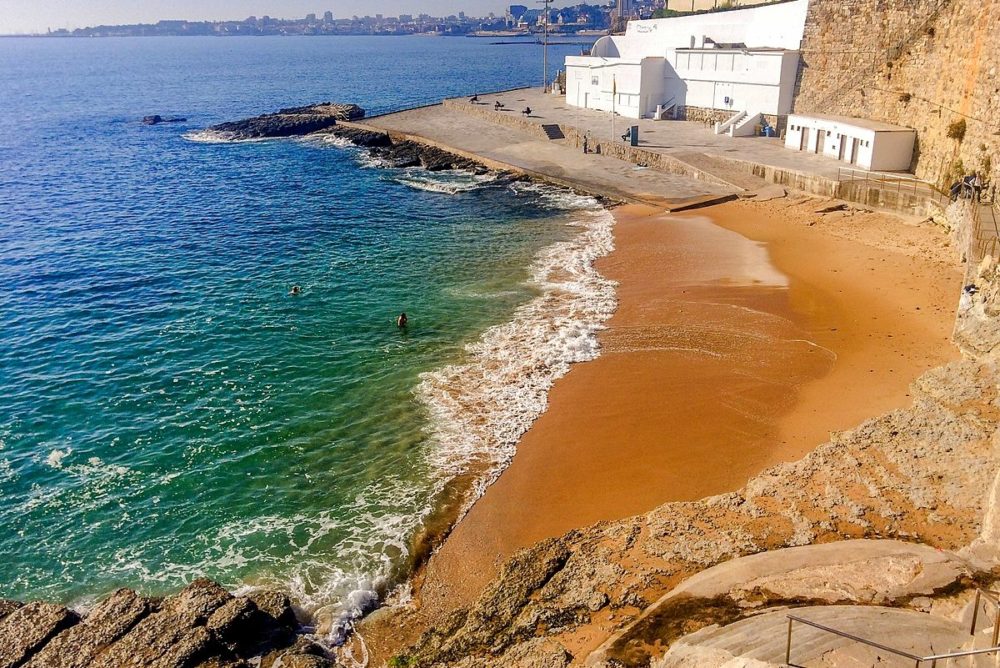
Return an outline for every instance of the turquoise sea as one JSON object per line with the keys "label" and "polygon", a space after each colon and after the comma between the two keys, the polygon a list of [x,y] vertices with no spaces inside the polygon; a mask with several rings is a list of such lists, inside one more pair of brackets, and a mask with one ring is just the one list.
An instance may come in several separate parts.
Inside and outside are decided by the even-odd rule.
{"label": "turquoise sea", "polygon": [[[417,537],[432,529],[457,488],[481,490],[511,457],[519,435],[544,407],[546,390],[569,362],[595,355],[594,331],[614,307],[613,289],[589,265],[611,245],[609,216],[591,199],[539,186],[469,175],[381,169],[356,149],[314,140],[220,143],[196,142],[197,130],[217,122],[323,100],[354,102],[374,112],[459,95],[537,83],[541,47],[492,45],[472,38],[288,38],[2,39],[0,48],[0,596],[81,603],[123,585],[161,594],[204,574],[234,588],[264,584],[288,590],[307,611],[347,620],[404,584]],[[137,121],[151,113],[187,117],[187,123],[148,127]],[[552,47],[553,64],[580,47]],[[406,332],[393,325],[401,310],[411,317]]]}

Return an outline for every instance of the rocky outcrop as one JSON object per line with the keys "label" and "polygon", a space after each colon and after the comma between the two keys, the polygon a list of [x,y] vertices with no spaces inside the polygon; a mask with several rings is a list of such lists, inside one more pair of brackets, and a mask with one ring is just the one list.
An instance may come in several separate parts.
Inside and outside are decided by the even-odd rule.
{"label": "rocky outcrop", "polygon": [[363,109],[354,104],[336,104],[327,102],[309,106],[284,109],[277,112],[238,121],[222,123],[208,129],[233,140],[238,140],[303,136],[328,129],[336,125],[338,121],[362,119],[366,113]]}
{"label": "rocky outcrop", "polygon": [[326,131],[326,133],[345,139],[356,145],[370,150],[380,166],[388,168],[398,168],[421,167],[430,171],[458,170],[471,171],[477,173],[487,173],[487,169],[479,163],[432,146],[403,139],[395,140],[385,133],[352,127],[337,126]]}
{"label": "rocky outcrop", "polygon": [[162,668],[227,668],[248,667],[252,658],[266,668],[273,665],[330,668],[336,665],[323,648],[298,636],[298,624],[288,597],[276,592],[260,591],[244,596],[234,596],[216,583],[202,579],[194,582],[175,595],[164,599],[150,599],[127,589],[118,590],[103,600],[83,617],[64,607],[45,603],[31,603],[22,606],[5,602],[0,606],[0,636],[0,668],[119,668],[127,666]]}

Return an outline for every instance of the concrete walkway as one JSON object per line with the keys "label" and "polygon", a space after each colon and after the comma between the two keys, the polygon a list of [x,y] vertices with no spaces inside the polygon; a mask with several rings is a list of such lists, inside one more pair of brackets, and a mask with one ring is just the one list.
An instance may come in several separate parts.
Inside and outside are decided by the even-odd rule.
{"label": "concrete walkway", "polygon": [[[480,110],[492,110],[495,100],[505,104],[507,111],[501,113],[522,117],[539,125],[556,123],[571,126],[591,133],[593,137],[620,140],[629,125],[639,125],[640,148],[679,157],[691,153],[721,158],[736,159],[819,176],[837,181],[839,168],[851,166],[825,156],[785,149],[782,139],[759,137],[730,137],[726,135],[716,135],[709,125],[697,122],[624,118],[620,116],[615,120],[615,136],[611,137],[611,113],[575,107],[566,103],[565,97],[542,93],[541,88],[530,88],[494,95],[481,95]],[[525,118],[519,113],[526,107],[530,107],[533,113]],[[467,99],[456,99],[450,104],[463,104],[471,106]]]}
{"label": "concrete walkway", "polygon": [[497,167],[504,167],[538,176],[552,182],[598,194],[670,208],[693,198],[734,194],[737,188],[666,173],[632,164],[607,156],[583,153],[563,140],[550,140],[542,134],[533,134],[440,106],[431,106],[373,118],[363,122],[366,126],[430,143],[446,150],[458,151]]}

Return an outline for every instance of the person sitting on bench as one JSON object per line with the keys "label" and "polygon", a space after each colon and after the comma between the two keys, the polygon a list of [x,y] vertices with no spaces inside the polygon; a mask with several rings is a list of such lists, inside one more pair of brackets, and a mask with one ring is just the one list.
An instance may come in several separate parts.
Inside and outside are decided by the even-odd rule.
{"label": "person sitting on bench", "polygon": [[503,105],[500,101],[496,101],[494,107],[495,111],[499,111],[504,108],[504,103]]}
{"label": "person sitting on bench", "polygon": [[629,128],[626,132],[626,133],[622,135],[622,141],[627,143],[630,139],[631,135],[631,128]]}
{"label": "person sitting on bench", "polygon": [[479,99],[478,94],[473,94],[475,95],[471,98],[470,98],[469,102],[475,104],[479,102]]}
{"label": "person sitting on bench", "polygon": [[530,107],[526,107],[521,113],[525,116],[530,116],[532,112],[531,108]]}

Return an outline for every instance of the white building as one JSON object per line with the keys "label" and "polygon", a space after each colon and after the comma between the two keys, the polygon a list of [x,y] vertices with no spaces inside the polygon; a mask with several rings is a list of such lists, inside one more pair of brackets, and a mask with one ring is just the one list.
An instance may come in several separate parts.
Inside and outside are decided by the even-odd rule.
{"label": "white building", "polygon": [[891,171],[908,171],[912,160],[916,134],[915,130],[886,123],[861,119],[818,114],[793,114],[788,117],[785,144],[786,148],[824,155],[868,170]]}
{"label": "white building", "polygon": [[658,111],[678,117],[721,120],[739,114],[743,125],[757,119],[759,113],[778,118],[790,113],[805,22],[808,0],[791,1],[745,9],[671,18],[629,22],[625,36],[605,36],[596,42],[589,56],[566,57],[566,100],[569,105],[607,111],[614,109],[621,115],[633,118],[654,117]]}

